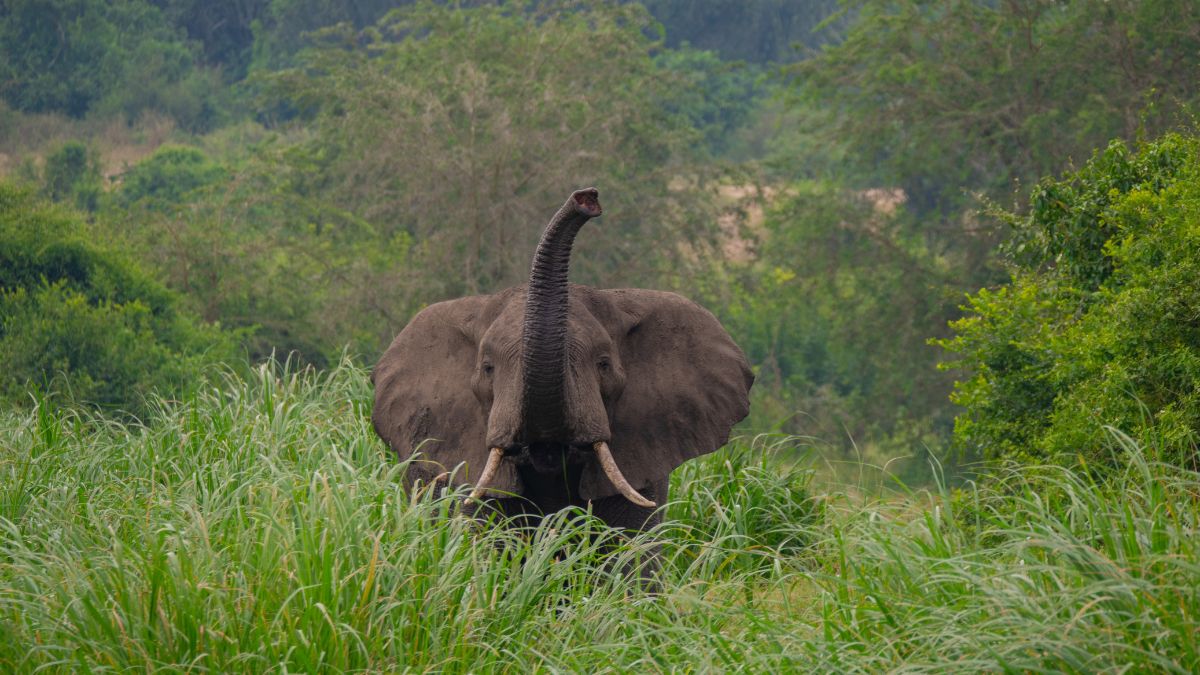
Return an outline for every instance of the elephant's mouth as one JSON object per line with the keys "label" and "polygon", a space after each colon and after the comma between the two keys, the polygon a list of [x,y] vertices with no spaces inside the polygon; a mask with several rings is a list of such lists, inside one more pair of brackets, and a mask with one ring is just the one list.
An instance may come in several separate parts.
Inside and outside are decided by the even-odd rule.
{"label": "elephant's mouth", "polygon": [[535,442],[510,445],[506,448],[493,447],[475,488],[468,497],[468,501],[480,499],[486,492],[502,461],[507,459],[519,465],[524,464],[531,466],[540,473],[549,473],[561,470],[565,463],[580,463],[594,458],[599,464],[602,471],[622,495],[635,504],[648,508],[655,508],[656,504],[642,497],[628,482],[618,467],[606,441],[597,441],[591,444],[578,443]]}
{"label": "elephant's mouth", "polygon": [[555,442],[516,443],[504,449],[504,455],[507,460],[518,466],[528,466],[538,473],[547,474],[561,472],[565,466],[581,465],[594,456],[593,443]]}

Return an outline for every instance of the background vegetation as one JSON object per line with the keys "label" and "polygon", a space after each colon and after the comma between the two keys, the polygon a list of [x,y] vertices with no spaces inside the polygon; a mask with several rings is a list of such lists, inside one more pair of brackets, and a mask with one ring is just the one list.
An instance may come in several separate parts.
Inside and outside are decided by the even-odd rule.
{"label": "background vegetation", "polygon": [[[753,429],[805,433],[825,443],[832,457],[864,447],[873,458],[908,457],[919,474],[929,453],[944,459],[1008,456],[982,445],[1024,447],[1027,436],[971,437],[988,423],[973,412],[955,427],[951,385],[981,373],[978,358],[956,361],[964,370],[938,370],[966,293],[1006,282],[1009,264],[1054,267],[1058,251],[1010,263],[1021,218],[1051,201],[1037,180],[1076,168],[1115,139],[1132,145],[1186,125],[1197,91],[1196,7],[1191,2],[1022,2],[686,3],[345,3],[293,0],[222,3],[73,1],[17,4],[0,21],[7,51],[0,118],[8,180],[83,212],[91,236],[147,270],[203,322],[233,329],[251,363],[276,352],[324,368],[345,349],[367,364],[422,305],[463,294],[493,291],[521,281],[541,224],[563,193],[585,183],[602,187],[608,216],[581,239],[574,274],[583,284],[668,287],[704,301],[728,325],[759,371]],[[1083,422],[1094,445],[1103,435],[1093,422],[1123,423],[1127,416]],[[1100,232],[1087,241],[1099,256],[1110,237]],[[1068,380],[1037,394],[1048,402],[1069,386]],[[6,385],[18,402],[29,374]]]}
{"label": "background vegetation", "polygon": [[[727,2],[300,0],[10,0],[0,17],[0,432],[0,670],[203,666],[214,670],[413,669],[668,669],[681,663],[850,670],[945,664],[972,670],[1196,670],[1194,594],[1200,379],[1200,142],[1194,119],[1200,83],[1200,6],[1190,0]],[[405,494],[368,426],[365,370],[413,314],[434,301],[521,283],[542,226],[567,192],[588,183],[602,190],[606,214],[578,240],[574,282],[674,289],[710,307],[749,355],[757,374],[752,413],[739,446],[680,471],[667,528],[621,550],[631,556],[655,538],[668,546],[663,595],[630,603],[583,530],[604,537],[581,514],[565,514],[539,534],[473,531],[447,516],[450,497]],[[863,463],[932,493],[886,492],[883,501],[813,494],[878,490]],[[839,479],[815,488],[803,458],[818,458],[818,474]]]}
{"label": "background vegetation", "polygon": [[995,289],[983,289],[969,298],[968,315],[954,323],[957,335],[941,344],[958,354],[973,377],[958,384],[953,398],[967,409],[957,420],[956,434],[986,456],[1041,460],[1081,455],[1096,468],[1112,462],[1103,442],[1105,425],[1124,429],[1145,443],[1157,443],[1164,459],[1195,468],[1200,427],[1200,257],[1200,151],[1197,139],[1170,135],[1133,153],[1117,141],[1078,171],[1059,180],[1047,179],[1034,189],[1028,215],[1007,214],[1017,233],[1007,248],[1014,256],[1011,281]]}
{"label": "background vegetation", "polygon": [[235,336],[216,325],[203,323],[183,309],[179,296],[152,279],[132,261],[88,242],[86,228],[74,212],[39,201],[28,191],[5,185],[0,186],[0,355],[6,372],[0,382],[0,395],[10,402],[27,405],[37,403],[41,394],[52,392],[72,403],[90,403],[128,413],[146,413],[145,399],[154,389],[182,393],[197,390],[207,365],[240,362]]}

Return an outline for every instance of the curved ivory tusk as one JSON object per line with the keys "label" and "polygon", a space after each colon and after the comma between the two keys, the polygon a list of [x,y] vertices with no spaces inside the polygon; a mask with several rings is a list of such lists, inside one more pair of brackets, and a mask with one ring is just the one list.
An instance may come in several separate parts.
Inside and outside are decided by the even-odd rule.
{"label": "curved ivory tusk", "polygon": [[612,456],[606,441],[597,441],[593,446],[602,468],[605,474],[623,496],[636,505],[648,508],[656,508],[657,504],[648,500],[633,489],[621,472]]}
{"label": "curved ivory tusk", "polygon": [[503,450],[497,446],[491,449],[487,462],[479,479],[475,487],[470,494],[466,501],[477,500],[483,496],[487,489],[488,485],[493,479],[500,465],[501,460],[503,456]]}

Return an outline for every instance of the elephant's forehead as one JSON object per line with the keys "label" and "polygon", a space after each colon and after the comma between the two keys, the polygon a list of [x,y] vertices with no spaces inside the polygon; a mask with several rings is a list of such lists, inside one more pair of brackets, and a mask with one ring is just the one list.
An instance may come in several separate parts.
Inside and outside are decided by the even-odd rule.
{"label": "elephant's forehead", "polygon": [[591,313],[583,303],[572,298],[569,315],[568,324],[569,340],[573,346],[586,347],[608,347],[611,342],[607,328]]}
{"label": "elephant's forehead", "polygon": [[[519,348],[522,338],[525,309],[525,297],[521,295],[509,301],[484,333],[482,345],[485,349],[506,353]],[[568,300],[568,335],[573,351],[583,348],[592,349],[597,347],[606,348],[612,343],[607,329],[589,310],[583,301],[573,293]]]}
{"label": "elephant's forehead", "polygon": [[504,308],[486,332],[484,342],[503,342],[520,341],[524,316],[525,302],[524,297],[520,296],[512,299]]}

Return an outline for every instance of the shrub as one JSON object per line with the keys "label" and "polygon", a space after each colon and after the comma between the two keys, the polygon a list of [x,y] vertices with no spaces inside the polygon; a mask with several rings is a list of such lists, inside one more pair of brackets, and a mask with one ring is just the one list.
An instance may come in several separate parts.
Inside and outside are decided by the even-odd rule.
{"label": "shrub", "polygon": [[69,141],[47,156],[41,179],[43,194],[55,201],[70,203],[83,210],[92,211],[96,209],[101,192],[101,179],[100,164],[97,157],[84,143],[77,141]]}
{"label": "shrub", "polygon": [[1018,233],[1009,249],[1015,264],[1011,282],[995,290],[983,290],[969,298],[966,317],[952,324],[957,336],[939,343],[962,358],[952,366],[966,368],[973,375],[957,384],[954,400],[967,409],[956,421],[956,435],[968,447],[987,457],[1028,460],[1074,461],[1077,456],[1093,468],[1121,464],[1120,453],[1109,453],[1104,426],[1126,430],[1143,444],[1162,453],[1161,460],[1195,467],[1200,417],[1200,220],[1200,138],[1169,135],[1134,152],[1117,142],[1097,155],[1079,172],[1059,180],[1044,180],[1033,192],[1028,217],[1007,216]]}
{"label": "shrub", "polygon": [[178,308],[178,298],[124,259],[85,240],[80,220],[70,212],[37,200],[29,191],[0,184],[0,364],[0,400],[10,404],[29,403],[29,389],[56,392],[69,402],[84,402],[137,414],[145,412],[145,395],[154,388],[173,394],[195,387],[206,364],[234,358],[234,336],[215,326],[203,324]]}
{"label": "shrub", "polygon": [[164,145],[157,149],[154,153],[125,172],[122,177],[122,184],[116,195],[116,202],[124,208],[139,202],[146,207],[166,210],[184,204],[188,195],[196,190],[219,182],[227,176],[225,170],[197,148],[173,145]]}

